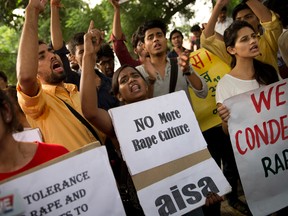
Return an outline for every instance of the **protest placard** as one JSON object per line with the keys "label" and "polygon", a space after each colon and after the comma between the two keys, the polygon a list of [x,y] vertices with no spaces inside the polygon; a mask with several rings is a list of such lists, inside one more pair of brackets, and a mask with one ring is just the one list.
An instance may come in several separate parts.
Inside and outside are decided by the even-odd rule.
{"label": "protest placard", "polygon": [[276,211],[288,205],[288,140],[288,108],[287,104],[288,100],[288,90],[287,79],[275,83],[252,91],[235,96],[224,101],[224,103],[230,111],[230,117],[228,123],[230,136],[242,184],[249,207],[253,215],[267,215]]}
{"label": "protest placard", "polygon": [[207,192],[212,191],[221,195],[230,191],[230,187],[222,172],[210,155],[207,149],[207,145],[204,139],[188,99],[184,91],[180,91],[116,108],[109,110],[117,137],[119,141],[122,154],[125,159],[134,183],[142,207],[146,215],[159,215],[176,213],[180,215],[199,207],[205,203]]}
{"label": "protest placard", "polygon": [[[136,174],[168,162],[187,155],[192,152],[205,149],[207,145],[200,131],[197,121],[189,103],[187,96],[182,96],[183,91],[167,96],[162,96],[137,103],[134,103],[112,109],[109,111],[111,115],[114,127],[119,143],[120,143],[123,156],[127,162],[132,175]],[[179,143],[191,143],[192,139],[199,140],[198,145],[183,145],[179,149]],[[161,155],[161,157],[156,157],[151,160],[151,154],[153,152],[157,155]],[[176,147],[178,151],[174,151]]]}
{"label": "protest placard", "polygon": [[36,216],[43,215],[52,216],[59,215],[63,216],[94,215],[125,215],[125,213],[112,171],[110,166],[105,146],[97,147],[99,144],[92,144],[82,148],[74,152],[69,153],[30,170],[22,174],[0,184],[0,215],[7,216],[23,215]]}
{"label": "protest placard", "polygon": [[194,111],[202,131],[205,131],[221,123],[221,120],[217,114],[217,110],[215,98],[216,88],[218,82],[224,75],[230,71],[230,67],[219,58],[207,50],[203,48],[195,51],[190,54],[190,62],[195,72],[197,72],[200,76],[204,78],[208,86],[208,96],[204,99],[197,97],[194,92],[191,88],[189,90]]}

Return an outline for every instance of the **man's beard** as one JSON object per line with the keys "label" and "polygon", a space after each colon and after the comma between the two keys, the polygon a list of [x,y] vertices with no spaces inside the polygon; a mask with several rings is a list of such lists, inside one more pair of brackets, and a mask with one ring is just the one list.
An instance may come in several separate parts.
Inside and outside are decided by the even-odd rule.
{"label": "man's beard", "polygon": [[66,78],[66,73],[65,71],[61,74],[57,74],[54,72],[53,71],[49,77],[47,77],[46,82],[50,84],[58,84],[65,80]]}

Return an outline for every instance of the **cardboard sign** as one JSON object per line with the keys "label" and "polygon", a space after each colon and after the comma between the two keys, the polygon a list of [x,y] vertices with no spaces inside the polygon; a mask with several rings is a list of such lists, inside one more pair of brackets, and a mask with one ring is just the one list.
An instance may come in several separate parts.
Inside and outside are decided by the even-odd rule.
{"label": "cardboard sign", "polygon": [[268,215],[288,205],[288,144],[288,86],[287,79],[275,83],[228,99],[223,103],[230,109],[229,128],[229,132],[237,164],[246,198],[250,209],[254,215]]}
{"label": "cardboard sign", "polygon": [[0,215],[7,216],[24,215],[35,216],[42,215],[53,216],[57,215],[66,216],[89,215],[125,215],[125,213],[112,171],[110,166],[105,146],[95,148],[97,145],[91,145],[63,156],[22,174],[18,177],[1,184],[0,187]]}
{"label": "cardboard sign", "polygon": [[189,101],[184,91],[181,91],[173,93],[109,110],[112,118],[115,131],[120,144],[122,154],[125,159],[133,180],[142,207],[146,215],[165,215],[177,213],[179,215],[186,213],[201,206],[205,203],[207,192],[212,191],[221,195],[228,193],[230,191],[230,187],[222,172],[210,155],[195,116],[193,112]]}
{"label": "cardboard sign", "polygon": [[208,95],[204,100],[196,96],[192,89],[188,90],[190,91],[191,100],[193,104],[193,108],[201,129],[203,132],[221,123],[221,119],[218,117],[215,98],[216,88],[217,84],[224,75],[230,71],[230,67],[216,56],[207,50],[203,48],[200,49],[195,51],[190,54],[190,62],[195,72],[197,72],[200,76],[204,78],[208,86]]}
{"label": "cardboard sign", "polygon": [[221,196],[229,192],[230,188],[220,169],[211,157],[208,159],[200,162],[182,171],[144,188],[138,191],[138,196],[142,206],[146,215],[182,215],[200,207],[205,204],[207,192],[212,191]]}
{"label": "cardboard sign", "polygon": [[[192,110],[187,97],[184,91],[180,91],[175,93],[139,102],[111,109],[110,112],[117,137],[120,144],[122,154],[128,164],[131,174],[134,175],[160,165],[185,156],[197,151],[205,149],[207,145],[203,137],[194,114]],[[193,140],[197,140],[197,145],[193,145]],[[178,143],[183,143],[180,149]],[[150,156],[155,155],[152,160]]]}

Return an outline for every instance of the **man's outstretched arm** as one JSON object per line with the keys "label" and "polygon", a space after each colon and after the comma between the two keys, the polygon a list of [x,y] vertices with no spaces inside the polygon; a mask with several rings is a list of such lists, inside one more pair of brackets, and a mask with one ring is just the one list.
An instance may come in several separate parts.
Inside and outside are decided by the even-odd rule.
{"label": "man's outstretched arm", "polygon": [[23,26],[22,33],[20,39],[19,47],[17,59],[17,76],[18,82],[22,92],[23,92],[27,95],[31,96],[35,96],[37,94],[39,87],[37,82],[38,62],[38,47],[39,49],[38,40],[38,23],[39,15],[44,9],[45,3],[46,5],[46,0],[30,0],[26,8],[24,25]]}

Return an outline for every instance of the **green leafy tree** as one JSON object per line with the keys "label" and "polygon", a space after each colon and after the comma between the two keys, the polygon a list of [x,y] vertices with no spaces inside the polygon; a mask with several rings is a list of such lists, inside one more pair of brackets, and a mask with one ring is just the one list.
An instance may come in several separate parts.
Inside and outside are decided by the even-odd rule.
{"label": "green leafy tree", "polygon": [[5,72],[9,78],[9,84],[16,84],[16,63],[17,51],[19,34],[15,30],[6,26],[1,26],[0,29],[0,66],[1,70]]}
{"label": "green leafy tree", "polygon": [[[152,1],[142,0],[131,0],[121,5],[121,19],[122,27],[128,41],[129,42],[132,35],[140,24],[141,25],[144,21],[152,19],[162,19],[167,25],[171,23],[171,19],[177,12],[188,21],[190,19],[194,17],[194,13],[190,6],[194,4],[196,0],[156,0]],[[77,32],[87,31],[90,20],[94,20],[96,27],[102,30],[106,33],[106,40],[109,41],[109,36],[112,30],[113,13],[113,9],[108,0],[102,0],[102,3],[94,8],[89,8],[88,4],[80,0],[61,0],[65,7],[60,10],[62,28],[64,40],[67,41]],[[14,13],[15,9],[23,9],[27,6],[28,0],[2,0],[0,3],[0,22],[1,26],[5,25],[7,27],[1,27],[0,44],[0,52],[14,57],[8,60],[1,58],[1,66],[9,71],[15,71],[16,53],[19,37],[23,23],[24,17]],[[50,8],[49,5],[39,21],[39,37],[45,41],[50,41]],[[189,25],[185,24],[179,28],[186,36],[189,34]],[[239,0],[231,0],[228,8],[229,12],[235,5],[239,3]],[[16,78],[11,74],[11,79],[9,73],[9,78],[14,82]],[[176,27],[174,23],[172,26]],[[208,2],[212,0],[207,0]]]}
{"label": "green leafy tree", "polygon": [[[190,20],[194,15],[194,13],[189,6],[193,5],[197,0],[156,0],[152,1],[142,0],[131,0],[128,2],[123,4],[122,7],[124,11],[122,14],[123,28],[128,35],[132,35],[136,28],[145,20],[159,18],[168,24],[171,20],[171,17],[177,13],[177,12]],[[62,0],[65,7],[61,12],[61,17],[65,27],[64,34],[65,39],[72,32],[86,30],[86,25],[90,19],[96,20],[96,24],[104,30],[110,30],[106,26],[111,26],[113,14],[113,9],[107,0],[103,0],[101,4],[96,6],[94,9],[90,9],[87,4],[80,0]],[[1,23],[12,27],[19,30],[21,28],[23,21],[23,17],[12,12],[16,9],[24,9],[29,1],[27,0],[2,0],[0,3],[0,21]],[[231,0],[228,7],[230,13],[234,6],[240,2],[239,0]],[[49,15],[48,10],[43,16],[47,23]],[[207,2],[212,1],[213,4],[216,0],[207,0]],[[48,25],[42,30],[47,30]]]}
{"label": "green leafy tree", "polygon": [[[169,24],[173,15],[174,15],[178,12],[186,17],[191,18],[194,14],[188,6],[191,4],[195,3],[195,0],[159,0],[155,1],[135,0],[131,0],[127,3],[121,4],[122,10],[122,14],[121,18],[122,22],[122,28],[126,35],[130,38],[133,33],[137,28],[140,25],[145,21],[153,19],[161,19],[167,24]],[[114,14],[111,6],[110,8],[111,12],[110,14]],[[102,4],[106,4],[105,0]],[[110,19],[112,24],[112,16]]]}
{"label": "green leafy tree", "polygon": [[[130,0],[129,2],[122,5],[125,11],[122,16],[123,24],[123,28],[127,36],[131,36],[137,27],[145,20],[159,18],[168,24],[170,21],[172,16],[177,12],[183,14],[187,17],[193,17],[193,12],[187,6],[196,2],[193,0],[159,0],[155,1],[139,0]],[[88,5],[81,0],[61,0],[66,7],[61,11],[62,23],[64,28],[63,33],[66,41],[72,33],[86,30],[90,20],[93,19],[95,22],[97,27],[109,33],[110,32],[113,16],[113,10],[108,0],[104,0],[101,4],[92,9],[89,8]],[[0,2],[1,22],[4,24],[19,30],[23,22],[23,17],[12,13],[16,8],[25,8],[29,0],[5,0]],[[49,31],[49,6],[47,11],[43,14],[43,18],[40,22],[40,38],[47,39],[47,34]]]}
{"label": "green leafy tree", "polygon": [[24,9],[26,6],[28,2],[28,0],[2,0],[0,3],[0,22],[2,25],[6,25],[10,27],[12,27],[18,30],[20,29],[21,25],[21,21],[23,18],[19,15],[14,12],[15,9]]}

